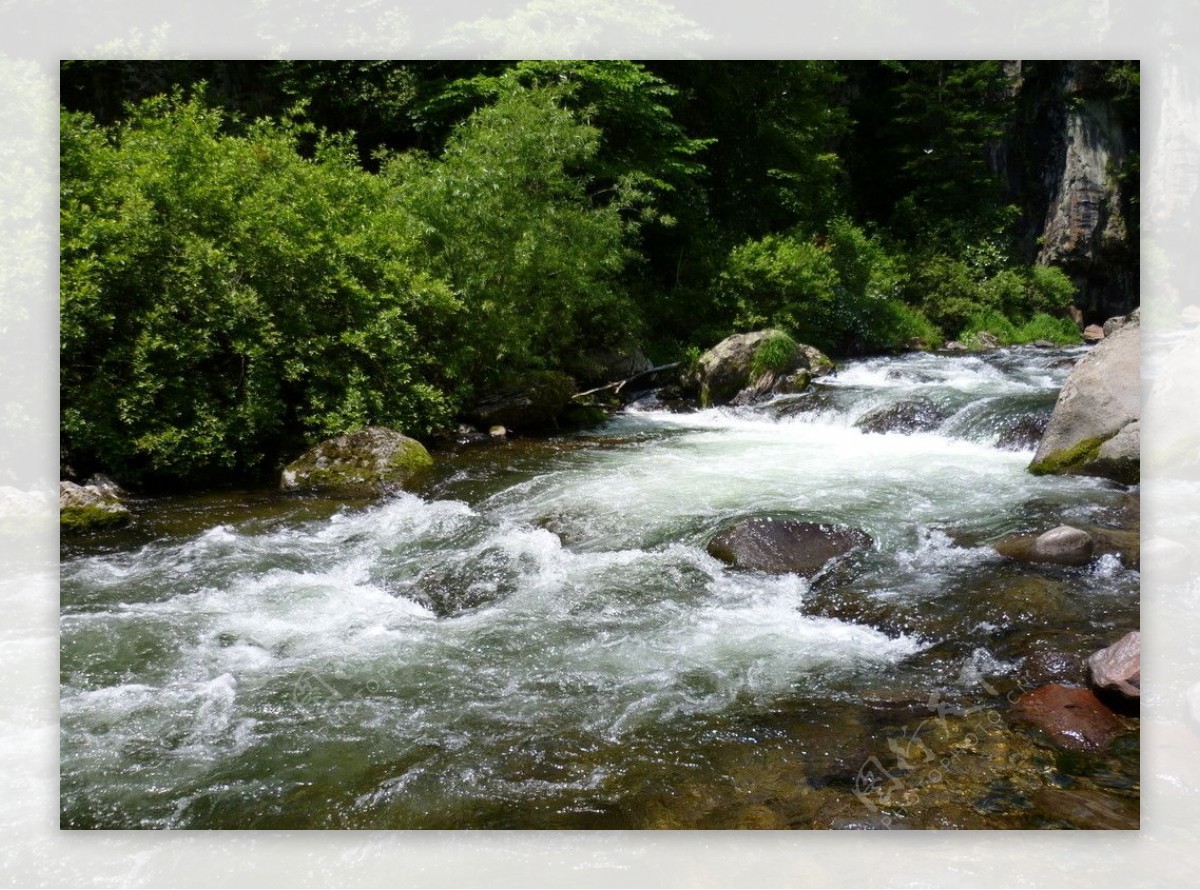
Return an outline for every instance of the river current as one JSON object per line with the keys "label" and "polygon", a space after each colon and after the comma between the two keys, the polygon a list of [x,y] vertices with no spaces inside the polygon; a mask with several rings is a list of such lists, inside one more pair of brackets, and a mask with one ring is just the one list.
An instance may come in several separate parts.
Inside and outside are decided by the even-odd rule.
{"label": "river current", "polygon": [[[1048,680],[1082,682],[1081,658],[1139,625],[1137,567],[1108,552],[1081,569],[1038,568],[1003,559],[989,545],[1004,534],[1041,532],[1061,523],[1104,526],[1128,504],[1129,491],[1100,479],[1031,476],[1032,444],[1000,447],[1014,423],[1046,414],[1081,349],[1020,348],[977,355],[920,354],[849,362],[802,394],[747,408],[672,413],[648,395],[593,431],[439,454],[437,472],[415,492],[363,503],[245,491],[140,501],[134,528],[65,544],[61,569],[61,809],[64,828],[585,828],[1094,827],[1038,805],[1040,788],[1068,788],[1137,812],[1137,725],[1105,754],[1069,756],[1003,719],[1014,690]],[[869,533],[873,546],[815,580],[730,569],[706,553],[706,541],[731,522],[756,515],[852,525]],[[855,425],[870,410],[916,396],[930,400],[946,419],[928,433],[865,433]]]}

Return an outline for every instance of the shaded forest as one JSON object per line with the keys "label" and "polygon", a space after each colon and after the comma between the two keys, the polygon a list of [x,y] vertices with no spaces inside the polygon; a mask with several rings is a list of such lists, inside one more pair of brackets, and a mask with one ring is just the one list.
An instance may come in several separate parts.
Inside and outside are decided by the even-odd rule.
{"label": "shaded forest", "polygon": [[1080,328],[1138,305],[1138,65],[1133,62],[707,62],[75,61],[61,65],[61,457],[71,476],[103,471],[149,486],[265,479],[307,444],[350,429],[381,424],[424,438],[452,425],[481,395],[524,373],[561,371],[583,386],[603,382],[612,357],[642,351],[655,363],[688,360],[731,332],[773,326],[839,357],[933,347],[987,333],[1001,343],[1078,341]]}

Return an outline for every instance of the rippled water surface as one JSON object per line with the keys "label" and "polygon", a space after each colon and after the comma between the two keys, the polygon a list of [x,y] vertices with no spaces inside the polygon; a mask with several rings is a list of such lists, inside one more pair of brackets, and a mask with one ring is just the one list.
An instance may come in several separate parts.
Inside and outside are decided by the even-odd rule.
{"label": "rippled water surface", "polygon": [[[646,399],[589,433],[442,454],[437,475],[421,491],[361,504],[243,492],[141,503],[136,529],[69,544],[63,553],[61,634],[62,820],[63,827],[281,828],[548,827],[1067,827],[1073,818],[1037,807],[1040,787],[1067,787],[1136,809],[1137,722],[1109,753],[1068,758],[1002,720],[1006,695],[1031,678],[1052,678],[1138,622],[1138,574],[1129,561],[1107,553],[1082,570],[1034,569],[1004,561],[986,545],[1006,533],[1044,530],[1062,522],[1103,525],[1120,511],[1129,493],[1097,479],[1029,476],[1030,451],[996,447],[1014,422],[1047,413],[1078,351],[1024,349],[979,356],[920,355],[849,363],[805,393],[753,408],[670,414]],[[869,533],[873,547],[815,581],[730,569],[706,554],[707,539],[735,519],[765,515],[850,524]],[[867,434],[854,425],[867,411],[917,396],[934,402],[946,418],[931,432]]]}

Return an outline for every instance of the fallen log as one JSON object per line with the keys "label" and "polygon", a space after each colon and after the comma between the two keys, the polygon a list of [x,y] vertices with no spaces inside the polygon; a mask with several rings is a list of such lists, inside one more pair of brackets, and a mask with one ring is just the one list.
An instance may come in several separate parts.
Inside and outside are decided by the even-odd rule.
{"label": "fallen log", "polygon": [[582,392],[574,394],[571,398],[577,399],[604,391],[611,390],[615,393],[619,393],[626,384],[636,380],[665,370],[669,370],[678,367],[681,363],[675,362],[647,369],[622,380],[613,382]]}

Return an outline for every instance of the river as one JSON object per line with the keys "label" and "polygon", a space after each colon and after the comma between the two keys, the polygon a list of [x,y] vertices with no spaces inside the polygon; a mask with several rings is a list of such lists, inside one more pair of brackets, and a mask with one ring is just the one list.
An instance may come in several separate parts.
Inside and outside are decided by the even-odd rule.
{"label": "river", "polygon": [[[1105,753],[1066,753],[1004,719],[1013,693],[1046,680],[1082,682],[1081,659],[1139,624],[1139,574],[1112,552],[1079,569],[1035,567],[1003,559],[988,545],[1005,534],[1043,531],[1059,524],[1114,526],[1131,498],[1125,488],[1095,478],[1030,476],[1031,446],[997,447],[1014,420],[1047,412],[1081,348],[1044,350],[1028,347],[975,355],[921,354],[851,361],[804,392],[755,407],[672,413],[645,397],[593,431],[439,454],[437,472],[415,492],[363,502],[241,491],[140,501],[134,528],[64,543],[61,571],[61,819],[64,828],[1094,828],[1096,806],[1108,807],[1110,828],[1136,826],[1139,751],[1136,719]],[[862,528],[874,544],[815,581],[729,569],[704,550],[709,538],[734,520],[752,516],[790,517]],[[946,419],[930,432],[866,434],[854,424],[873,409],[917,396],[936,404]],[[1083,801],[1078,815],[1042,804],[1044,788],[1069,789]]]}

